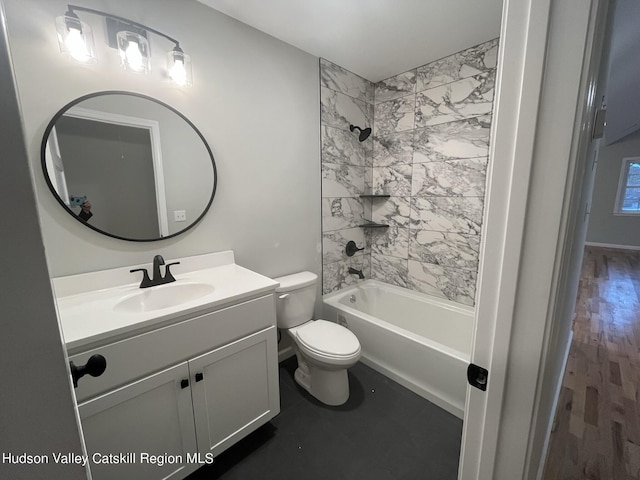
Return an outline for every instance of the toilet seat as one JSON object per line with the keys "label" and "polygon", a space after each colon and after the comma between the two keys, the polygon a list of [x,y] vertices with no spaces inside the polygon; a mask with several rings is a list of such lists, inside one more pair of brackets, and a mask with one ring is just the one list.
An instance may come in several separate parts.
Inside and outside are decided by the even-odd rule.
{"label": "toilet seat", "polygon": [[307,351],[307,353],[321,360],[335,361],[341,363],[359,357],[361,349],[360,344],[357,338],[351,331],[344,327],[335,323],[324,320],[315,320],[305,324],[295,330],[295,336],[300,347]]}

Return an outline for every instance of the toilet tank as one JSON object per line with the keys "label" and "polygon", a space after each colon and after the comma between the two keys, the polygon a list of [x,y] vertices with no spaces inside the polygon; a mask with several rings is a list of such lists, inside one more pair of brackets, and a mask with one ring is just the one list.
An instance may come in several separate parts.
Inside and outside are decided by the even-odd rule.
{"label": "toilet tank", "polygon": [[276,290],[276,298],[277,320],[278,327],[286,329],[300,325],[312,319],[316,297],[316,293],[317,275],[311,272],[302,272],[294,274],[288,275],[273,279],[281,284]]}

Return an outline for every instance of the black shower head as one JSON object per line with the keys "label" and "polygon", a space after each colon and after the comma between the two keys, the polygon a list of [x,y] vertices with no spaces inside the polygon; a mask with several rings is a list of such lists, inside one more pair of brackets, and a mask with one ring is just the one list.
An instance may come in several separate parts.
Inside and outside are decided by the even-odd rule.
{"label": "black shower head", "polygon": [[370,135],[372,130],[368,126],[368,128],[363,129],[357,126],[351,125],[349,127],[352,132],[356,129],[360,131],[359,137],[359,141],[362,142],[366,140]]}

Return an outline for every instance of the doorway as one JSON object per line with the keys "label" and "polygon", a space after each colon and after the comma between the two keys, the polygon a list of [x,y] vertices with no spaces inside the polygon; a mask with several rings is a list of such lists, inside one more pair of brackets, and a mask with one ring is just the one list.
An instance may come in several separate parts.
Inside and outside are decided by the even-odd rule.
{"label": "doorway", "polygon": [[[640,152],[640,133],[619,126],[620,119],[627,113],[620,111],[617,100],[609,103],[609,115],[603,141],[596,141],[591,169],[596,171],[594,184],[588,188],[593,194],[584,211],[589,220],[586,236],[579,248],[584,251],[573,318],[568,314],[563,322],[572,324],[573,333],[558,398],[546,456],[544,479],[569,478],[640,478],[640,436],[638,432],[637,387],[639,376],[637,338],[640,330],[640,304],[637,285],[640,278],[640,245],[636,239],[640,237],[640,216],[620,209],[621,186],[631,190],[636,188],[621,178],[621,163]],[[634,63],[631,52],[625,50],[621,57],[620,44],[628,43],[640,15],[640,10],[630,2],[616,2],[610,11],[603,51],[597,98],[609,99],[624,96],[631,106],[638,95],[633,91],[625,91],[619,86],[630,81],[634,72],[619,68],[620,63]],[[622,169],[633,180],[630,169]],[[616,123],[614,132],[608,127]],[[626,124],[633,125],[632,117]],[[626,132],[621,138],[618,131]]]}
{"label": "doorway", "polygon": [[637,395],[640,374],[640,251],[586,245],[584,254],[573,328],[573,336],[553,424],[543,479],[548,480],[566,478],[599,478],[632,479],[640,478],[640,420]]}

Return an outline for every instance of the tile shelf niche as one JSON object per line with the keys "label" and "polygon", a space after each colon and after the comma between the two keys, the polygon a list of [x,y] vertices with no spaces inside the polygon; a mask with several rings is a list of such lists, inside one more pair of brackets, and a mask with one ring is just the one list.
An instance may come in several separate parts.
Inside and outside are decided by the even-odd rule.
{"label": "tile shelf niche", "polygon": [[369,223],[365,223],[358,226],[362,228],[387,228],[390,226],[386,224],[382,224],[371,222],[367,222]]}
{"label": "tile shelf niche", "polygon": [[[373,228],[380,229],[390,227],[386,224],[382,224],[374,222],[366,221],[367,222],[358,226],[361,228],[369,228],[369,229]],[[390,194],[360,194],[359,197],[373,200],[378,199],[385,199],[390,198]]]}

